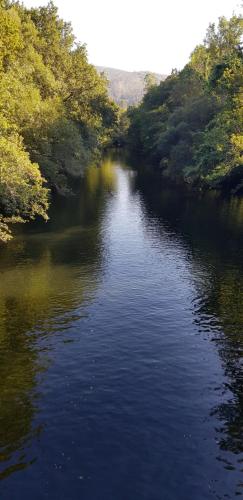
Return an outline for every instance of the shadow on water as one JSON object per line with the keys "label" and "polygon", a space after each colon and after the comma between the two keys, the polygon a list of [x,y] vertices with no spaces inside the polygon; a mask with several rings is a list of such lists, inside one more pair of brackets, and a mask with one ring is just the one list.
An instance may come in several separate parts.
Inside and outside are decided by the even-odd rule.
{"label": "shadow on water", "polygon": [[[179,238],[187,247],[187,252],[194,267],[202,268],[202,276],[196,279],[197,295],[194,304],[195,323],[202,335],[206,334],[217,347],[224,369],[227,381],[221,389],[222,403],[212,409],[211,416],[215,415],[220,423],[217,429],[219,448],[239,456],[238,467],[243,470],[243,362],[242,356],[243,352],[243,198],[235,197],[228,198],[217,192],[200,193],[182,186],[174,188],[168,185],[157,175],[146,169],[141,169],[136,175],[134,185],[134,191],[140,193],[143,202],[147,228],[155,224],[158,236],[167,228],[172,238]],[[229,469],[234,469],[234,463],[226,460],[225,467]]]}
{"label": "shadow on water", "polygon": [[105,264],[101,240],[101,220],[107,197],[115,188],[115,179],[111,163],[108,159],[100,168],[90,167],[80,185],[79,195],[68,198],[57,198],[50,215],[50,222],[46,224],[35,224],[24,227],[10,244],[0,250],[0,480],[5,478],[13,472],[26,468],[36,458],[28,456],[28,449],[34,439],[38,439],[42,429],[40,425],[33,427],[33,421],[38,409],[38,385],[42,374],[48,366],[48,351],[52,348],[53,336],[60,335],[65,331],[65,342],[68,342],[68,329],[70,324],[86,314],[85,307],[92,299],[102,274],[102,269]]}

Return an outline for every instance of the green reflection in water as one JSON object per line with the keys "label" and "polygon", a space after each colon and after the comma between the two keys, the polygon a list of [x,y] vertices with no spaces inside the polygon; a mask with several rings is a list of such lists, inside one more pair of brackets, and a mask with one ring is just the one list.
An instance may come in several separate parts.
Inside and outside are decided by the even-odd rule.
{"label": "green reflection in water", "polygon": [[[57,198],[53,207],[49,223],[24,227],[15,240],[0,251],[0,462],[1,478],[28,465],[35,458],[27,456],[28,444],[36,438],[41,431],[34,423],[38,407],[38,385],[41,374],[47,367],[47,356],[42,356],[42,349],[51,348],[48,340],[65,328],[65,339],[68,340],[68,326],[85,313],[85,307],[93,298],[104,270],[105,258],[102,242],[102,225],[105,221],[106,202],[116,189],[116,174],[112,160],[108,159],[99,168],[91,166],[87,171],[76,196],[69,199]],[[131,187],[143,197],[142,207],[145,227],[151,228],[150,219],[158,221],[158,232],[168,225],[171,238],[181,238],[187,247],[195,271],[202,269],[202,279],[195,278],[198,289],[198,301],[195,305],[195,320],[204,332],[214,332],[214,340],[222,360],[233,396],[228,402],[225,397],[223,404],[213,409],[222,425],[219,431],[219,444],[221,448],[238,453],[242,451],[243,393],[243,383],[241,362],[243,339],[243,200],[238,198],[222,199],[218,193],[201,194],[161,186],[157,178],[130,174]]]}
{"label": "green reflection in water", "polygon": [[101,241],[101,221],[107,195],[115,189],[115,173],[109,158],[99,167],[90,167],[77,190],[78,194],[68,199],[58,197],[52,209],[50,223],[24,227],[10,244],[0,250],[0,480],[13,472],[26,467],[31,461],[23,451],[40,432],[42,428],[34,428],[33,424],[38,398],[38,380],[41,373],[47,366],[47,359],[43,360],[41,356],[40,340],[43,335],[50,335],[68,328],[68,325],[84,313],[80,308],[92,299],[102,271],[103,259]]}

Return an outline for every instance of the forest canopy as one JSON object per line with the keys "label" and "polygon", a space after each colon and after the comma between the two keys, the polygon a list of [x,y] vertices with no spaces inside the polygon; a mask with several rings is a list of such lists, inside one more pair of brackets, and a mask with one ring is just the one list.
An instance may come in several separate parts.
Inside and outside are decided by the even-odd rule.
{"label": "forest canopy", "polygon": [[203,185],[216,188],[225,188],[235,192],[243,190],[243,162],[242,158],[243,142],[243,63],[242,44],[243,22],[242,17],[234,15],[230,20],[221,17],[217,26],[210,24],[203,44],[196,47],[191,56],[189,63],[180,71],[174,70],[166,80],[158,85],[151,85],[139,106],[129,109],[130,126],[128,132],[128,142],[131,150],[146,157],[152,163],[159,166],[164,176],[172,180],[182,179],[189,183]]}
{"label": "forest canopy", "polygon": [[56,6],[51,2],[45,7],[26,9],[22,3],[6,0],[0,0],[0,241],[6,241],[11,237],[10,224],[20,221],[24,222],[39,216],[47,220],[51,189],[64,193],[69,190],[68,183],[69,178],[81,176],[84,168],[109,142],[112,129],[117,121],[117,107],[108,97],[107,82],[88,61],[86,48],[75,40],[71,25],[60,18]]}

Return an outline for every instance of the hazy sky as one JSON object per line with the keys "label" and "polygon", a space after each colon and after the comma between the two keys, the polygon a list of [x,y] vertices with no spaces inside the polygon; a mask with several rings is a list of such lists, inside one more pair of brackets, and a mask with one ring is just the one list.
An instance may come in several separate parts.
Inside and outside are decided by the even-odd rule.
{"label": "hazy sky", "polygon": [[[130,70],[144,70],[169,74],[172,68],[182,68],[187,61],[193,48],[203,40],[209,22],[217,22],[218,16],[230,17],[233,11],[240,12],[240,0],[102,0],[56,0],[55,3],[59,8],[60,15],[66,20],[72,22],[75,35],[81,43],[86,43],[90,62],[96,65],[101,65]],[[33,6],[46,5],[49,0],[23,0],[26,6]]]}

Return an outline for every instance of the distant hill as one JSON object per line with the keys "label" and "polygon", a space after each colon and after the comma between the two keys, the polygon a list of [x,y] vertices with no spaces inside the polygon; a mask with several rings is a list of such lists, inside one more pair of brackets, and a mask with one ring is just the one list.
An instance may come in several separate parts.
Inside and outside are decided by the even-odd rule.
{"label": "distant hill", "polygon": [[[100,72],[104,72],[106,76],[109,81],[109,89],[110,95],[116,103],[125,108],[130,105],[137,104],[142,98],[144,94],[144,80],[145,76],[148,72],[144,71],[136,72],[131,72],[107,67],[97,66],[97,70]],[[158,83],[166,78],[167,75],[163,75],[149,72],[156,78]]]}

